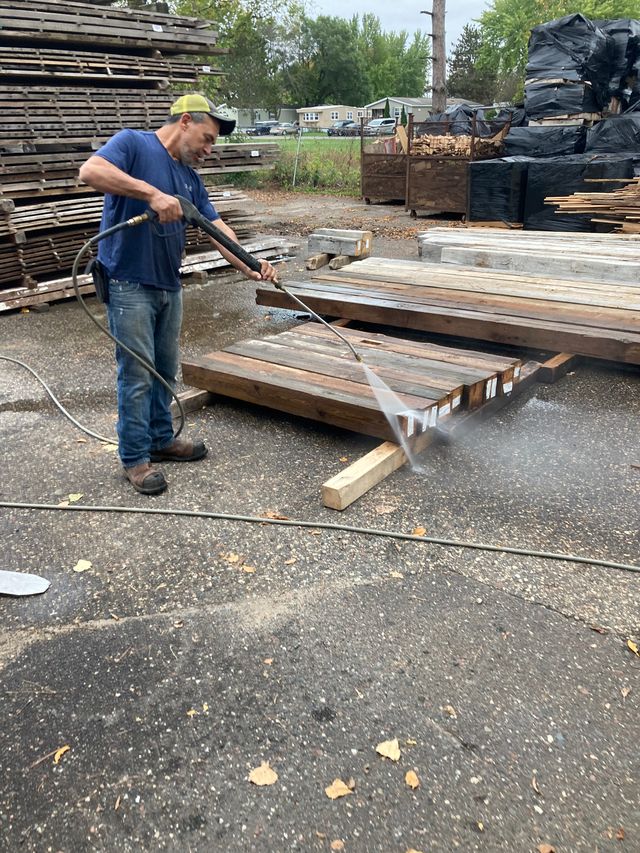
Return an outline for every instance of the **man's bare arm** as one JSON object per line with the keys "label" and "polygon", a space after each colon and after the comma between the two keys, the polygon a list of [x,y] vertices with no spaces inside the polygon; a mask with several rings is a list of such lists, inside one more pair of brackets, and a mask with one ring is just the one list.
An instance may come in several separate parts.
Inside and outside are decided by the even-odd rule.
{"label": "man's bare arm", "polygon": [[130,197],[144,201],[157,213],[159,221],[163,223],[179,220],[182,216],[182,210],[176,198],[163,192],[144,181],[132,177],[102,157],[95,155],[87,160],[80,168],[79,175],[80,179],[100,192]]}

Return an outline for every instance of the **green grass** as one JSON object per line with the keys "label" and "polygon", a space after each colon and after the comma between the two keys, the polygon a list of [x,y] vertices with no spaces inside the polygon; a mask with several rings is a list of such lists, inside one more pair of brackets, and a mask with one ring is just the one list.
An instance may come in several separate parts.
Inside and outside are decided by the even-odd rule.
{"label": "green grass", "polygon": [[[303,134],[298,153],[298,138],[273,136],[253,138],[260,142],[276,142],[280,148],[280,154],[273,170],[261,170],[220,177],[222,183],[232,183],[236,186],[248,188],[263,188],[278,187],[283,189],[351,196],[358,196],[360,192],[360,139],[355,137],[328,137],[322,134]],[[293,182],[295,169],[295,187]]]}

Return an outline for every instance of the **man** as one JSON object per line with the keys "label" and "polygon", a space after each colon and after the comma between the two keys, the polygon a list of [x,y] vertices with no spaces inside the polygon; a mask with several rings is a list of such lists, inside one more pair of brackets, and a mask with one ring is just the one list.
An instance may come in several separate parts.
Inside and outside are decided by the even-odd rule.
{"label": "man", "polygon": [[[98,255],[109,281],[108,313],[110,330],[119,341],[142,355],[170,385],[175,382],[179,361],[179,338],[182,316],[182,298],[179,271],[185,243],[185,227],[176,193],[187,198],[221,230],[237,242],[234,231],[221,220],[208,198],[203,182],[194,168],[203,163],[219,136],[232,133],[236,122],[201,94],[182,95],[171,107],[169,121],[154,133],[127,129],[119,132],[81,166],[80,179],[105,194],[101,231],[151,209],[158,217],[134,228],[124,229],[100,242]],[[119,453],[125,476],[136,490],[145,494],[158,494],[167,488],[165,476],[152,462],[201,460],[207,453],[205,443],[174,438],[169,393],[138,361],[116,346]],[[252,271],[214,240],[215,248],[250,279],[276,281],[276,270],[265,260],[261,260],[261,274]]]}

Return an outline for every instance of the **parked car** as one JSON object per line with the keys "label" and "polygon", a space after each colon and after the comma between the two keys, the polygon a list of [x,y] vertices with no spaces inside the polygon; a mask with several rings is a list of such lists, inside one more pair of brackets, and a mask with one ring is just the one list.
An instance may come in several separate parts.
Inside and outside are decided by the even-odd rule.
{"label": "parked car", "polygon": [[246,129],[246,133],[249,135],[261,136],[262,135],[269,135],[272,127],[276,126],[280,124],[277,120],[267,120],[256,122],[254,127]]}
{"label": "parked car", "polygon": [[396,123],[396,118],[377,118],[368,122],[364,129],[364,134],[368,136],[377,135],[391,135],[395,133]]}
{"label": "parked car", "polygon": [[348,128],[354,126],[358,127],[360,125],[352,120],[338,120],[333,122],[332,126],[328,128],[327,133],[328,136],[336,136],[351,135],[343,132]]}
{"label": "parked car", "polygon": [[271,127],[269,131],[270,135],[279,135],[283,136],[296,134],[298,130],[297,126],[290,122],[283,122],[275,125]]}

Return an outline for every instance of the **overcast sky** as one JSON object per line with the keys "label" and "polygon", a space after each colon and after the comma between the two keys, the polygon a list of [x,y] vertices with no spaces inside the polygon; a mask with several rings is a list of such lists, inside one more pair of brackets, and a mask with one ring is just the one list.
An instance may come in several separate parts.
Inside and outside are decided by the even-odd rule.
{"label": "overcast sky", "polygon": [[[312,15],[319,15],[323,14],[348,18],[355,14],[361,15],[367,12],[375,14],[380,20],[383,30],[390,31],[407,30],[411,36],[415,30],[431,31],[431,17],[419,14],[421,9],[431,10],[431,0],[352,0],[309,0],[309,10]],[[446,0],[446,37],[448,52],[458,39],[464,24],[472,22],[474,18],[478,18],[482,12],[489,4],[483,0]]]}

